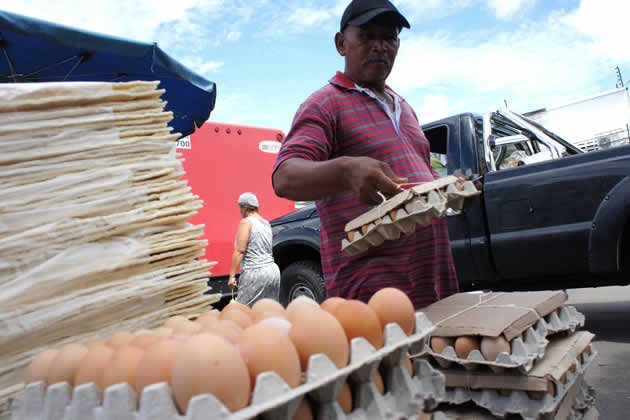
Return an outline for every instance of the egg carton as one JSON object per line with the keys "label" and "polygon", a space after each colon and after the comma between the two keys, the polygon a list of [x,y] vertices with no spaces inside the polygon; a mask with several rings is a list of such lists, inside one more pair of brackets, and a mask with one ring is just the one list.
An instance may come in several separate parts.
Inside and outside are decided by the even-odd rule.
{"label": "egg carton", "polygon": [[575,361],[575,371],[568,370],[564,376],[565,381],[554,381],[555,396],[547,392],[541,400],[531,399],[525,391],[514,390],[508,396],[502,395],[496,390],[475,390],[462,387],[446,389],[446,402],[453,404],[462,404],[471,400],[477,405],[486,409],[496,416],[503,417],[509,414],[517,414],[526,420],[538,420],[542,415],[553,412],[561,403],[576,381],[581,382],[588,367],[597,356],[597,352],[592,343],[588,345],[589,351],[582,352],[580,357]]}
{"label": "egg carton", "polygon": [[381,244],[386,240],[397,240],[402,235],[410,233],[416,229],[416,225],[425,226],[430,224],[433,218],[445,216],[447,208],[458,211],[462,209],[465,199],[481,194],[472,181],[465,181],[461,191],[455,185],[459,178],[453,176],[449,176],[402,191],[396,195],[350,222],[344,227],[349,237],[342,240],[342,250],[350,255],[354,255]]}
{"label": "egg carton", "polygon": [[[434,327],[422,312],[417,312],[416,317],[416,332],[408,337],[396,323],[388,324],[384,330],[384,346],[377,351],[365,338],[357,337],[351,341],[350,363],[339,370],[325,354],[311,355],[303,384],[291,389],[281,377],[273,372],[265,372],[258,375],[249,406],[232,413],[216,398],[208,393],[192,397],[186,416],[181,416],[177,410],[168,383],[153,384],[143,389],[138,410],[136,406],[136,392],[125,383],[110,386],[102,394],[97,385],[90,383],[73,388],[66,382],[46,386],[43,382],[29,384],[21,395],[13,414],[13,420],[189,420],[205,419],[238,420],[259,417],[266,420],[290,420],[304,397],[308,397],[319,419],[352,420],[416,418],[425,407],[425,398],[430,406],[435,406],[435,397],[444,395],[444,378],[440,381],[438,377],[439,373],[416,363],[417,369],[411,377],[402,362],[402,358],[410,352],[418,352],[425,344],[425,340]],[[355,410],[345,415],[337,401],[337,395],[346,380],[351,385]],[[387,390],[383,396],[371,379],[379,367]],[[426,374],[432,376],[433,380],[425,380],[420,376]]]}
{"label": "egg carton", "polygon": [[423,352],[417,356],[427,356],[433,359],[442,368],[447,368],[457,364],[468,370],[474,370],[484,366],[499,374],[507,369],[516,369],[522,373],[528,373],[533,367],[535,360],[542,358],[549,341],[546,337],[562,332],[573,333],[580,327],[584,326],[585,318],[575,307],[565,305],[552,312],[539,320],[522,333],[521,337],[517,337],[511,340],[511,354],[501,352],[494,361],[487,360],[479,350],[472,350],[466,359],[458,357],[453,346],[448,346],[440,353],[434,352],[430,347],[428,339]]}

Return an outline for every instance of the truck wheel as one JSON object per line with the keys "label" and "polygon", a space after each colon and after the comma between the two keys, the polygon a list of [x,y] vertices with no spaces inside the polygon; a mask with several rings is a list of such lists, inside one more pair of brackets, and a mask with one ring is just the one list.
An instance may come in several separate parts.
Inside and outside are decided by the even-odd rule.
{"label": "truck wheel", "polygon": [[281,277],[279,298],[281,304],[285,306],[292,300],[300,296],[306,296],[320,303],[324,301],[327,295],[320,264],[316,261],[308,260],[304,260],[289,264],[282,272]]}

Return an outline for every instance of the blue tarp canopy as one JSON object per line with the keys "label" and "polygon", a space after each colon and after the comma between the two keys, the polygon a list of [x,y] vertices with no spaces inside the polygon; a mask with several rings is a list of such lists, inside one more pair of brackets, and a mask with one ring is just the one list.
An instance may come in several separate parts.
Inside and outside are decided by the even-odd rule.
{"label": "blue tarp canopy", "polygon": [[118,82],[140,80],[160,80],[159,87],[167,90],[162,99],[167,101],[166,110],[174,112],[174,119],[169,124],[175,131],[187,136],[208,119],[215,105],[216,85],[190,70],[169,56],[154,43],[137,42],[68,27],[0,10],[0,83],[21,82],[97,81]]}

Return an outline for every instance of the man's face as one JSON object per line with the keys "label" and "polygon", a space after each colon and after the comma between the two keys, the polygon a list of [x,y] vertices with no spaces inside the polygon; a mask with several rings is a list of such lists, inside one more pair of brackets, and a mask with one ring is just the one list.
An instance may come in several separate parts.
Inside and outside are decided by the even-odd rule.
{"label": "man's face", "polygon": [[366,86],[383,86],[393,66],[396,57],[400,42],[398,37],[399,29],[386,20],[377,18],[360,27],[347,26],[342,33],[336,34],[335,41],[339,54],[345,57],[345,74],[355,81]]}

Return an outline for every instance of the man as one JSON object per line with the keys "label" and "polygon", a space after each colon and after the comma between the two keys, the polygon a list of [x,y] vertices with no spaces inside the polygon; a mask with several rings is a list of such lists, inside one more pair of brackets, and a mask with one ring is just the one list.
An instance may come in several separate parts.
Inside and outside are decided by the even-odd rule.
{"label": "man", "polygon": [[406,101],[385,84],[398,52],[400,30],[411,27],[402,14],[388,0],[352,0],[341,18],[340,32],[335,35],[335,46],[345,61],[344,73],[337,72],[329,83],[314,93],[299,107],[290,130],[277,157],[272,178],[276,195],[294,200],[316,200],[321,226],[320,236],[322,264],[328,295],[367,300],[380,288],[391,286],[405,291],[418,309],[458,291],[446,222],[442,219],[434,219],[431,225],[417,228],[415,232],[352,257],[341,252],[341,241],[345,236],[344,227],[350,221],[382,201],[379,192],[389,196],[400,191],[400,184],[431,181],[439,175],[431,168],[429,145],[413,110]]}

